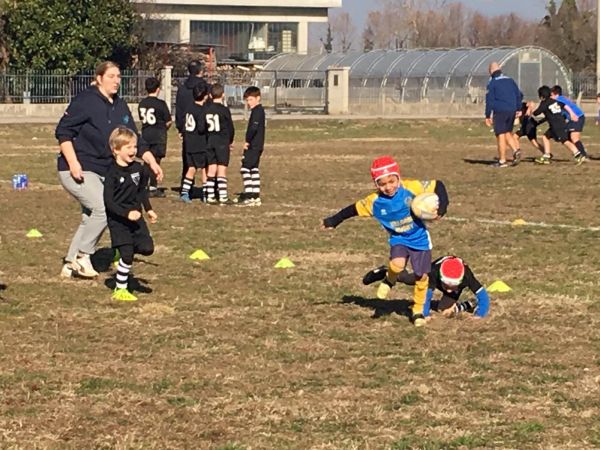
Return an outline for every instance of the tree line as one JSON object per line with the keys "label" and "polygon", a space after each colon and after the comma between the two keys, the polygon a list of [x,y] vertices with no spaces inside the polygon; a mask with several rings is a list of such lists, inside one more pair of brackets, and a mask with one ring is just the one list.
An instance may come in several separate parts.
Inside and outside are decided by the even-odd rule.
{"label": "tree line", "polygon": [[348,13],[333,13],[321,42],[325,51],[337,51],[387,49],[520,46],[533,45],[541,46],[555,53],[568,67],[577,72],[595,72],[596,58],[596,0],[564,0],[558,5],[555,0],[550,0],[546,6],[546,15],[538,20],[526,20],[513,13],[504,15],[486,16],[467,7],[460,1],[430,0],[379,0],[379,8],[369,11],[363,31],[359,32]]}
{"label": "tree line", "polygon": [[[421,48],[539,45],[555,53],[575,72],[595,71],[596,51],[596,0],[562,0],[559,5],[555,0],[548,1],[546,16],[537,21],[526,20],[515,14],[501,15],[489,17],[468,8],[460,1],[438,0],[378,0],[379,7],[369,12],[364,29],[360,33],[347,13],[334,13],[321,40],[323,48],[327,51]],[[144,40],[144,21],[136,12],[131,0],[4,0],[0,7],[0,68],[27,69],[61,69],[72,72],[92,67],[100,60],[110,59],[127,68],[155,69],[165,64],[178,65],[179,60],[188,58],[189,49],[175,49],[146,44]]]}

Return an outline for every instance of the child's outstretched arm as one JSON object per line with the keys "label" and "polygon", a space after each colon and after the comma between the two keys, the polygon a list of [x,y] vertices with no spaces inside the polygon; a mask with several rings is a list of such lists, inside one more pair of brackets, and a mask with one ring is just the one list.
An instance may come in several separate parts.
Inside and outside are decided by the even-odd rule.
{"label": "child's outstretched arm", "polygon": [[438,196],[439,200],[438,215],[439,217],[443,217],[446,213],[449,205],[449,199],[447,191],[445,186],[443,182],[437,179],[436,181],[434,192]]}
{"label": "child's outstretched arm", "polygon": [[358,215],[358,211],[355,204],[352,204],[342,209],[335,214],[331,216],[325,218],[322,222],[322,229],[334,229],[345,220],[354,217]]}
{"label": "child's outstretched arm", "polygon": [[370,217],[373,215],[373,203],[378,196],[378,193],[372,193],[366,197],[344,208],[334,215],[323,219],[322,226],[323,229],[332,229],[336,227],[345,220],[355,216]]}

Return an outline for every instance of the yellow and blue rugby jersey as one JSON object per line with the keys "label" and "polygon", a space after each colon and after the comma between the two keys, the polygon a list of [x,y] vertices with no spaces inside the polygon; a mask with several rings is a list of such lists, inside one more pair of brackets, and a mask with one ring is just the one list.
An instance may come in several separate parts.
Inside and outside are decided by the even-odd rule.
{"label": "yellow and blue rugby jersey", "polygon": [[397,245],[403,245],[415,250],[428,250],[432,248],[430,237],[428,232],[423,222],[415,217],[411,214],[410,205],[415,195],[411,190],[400,187],[392,197],[388,197],[377,192],[371,194],[360,201],[356,202],[355,206],[359,216],[364,217],[374,217],[390,235],[389,242],[390,246]]}
{"label": "yellow and blue rugby jersey", "polygon": [[426,180],[406,179],[402,179],[401,183],[403,187],[413,193],[415,196],[424,193],[435,193],[436,184],[436,180]]}

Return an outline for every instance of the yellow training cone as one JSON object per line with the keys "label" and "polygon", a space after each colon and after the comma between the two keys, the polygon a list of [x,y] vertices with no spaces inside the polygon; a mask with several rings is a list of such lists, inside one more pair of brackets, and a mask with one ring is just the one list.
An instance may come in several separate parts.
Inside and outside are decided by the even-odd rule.
{"label": "yellow training cone", "polygon": [[38,238],[43,236],[43,234],[38,230],[34,228],[30,230],[29,230],[25,237],[32,238]]}
{"label": "yellow training cone", "polygon": [[507,284],[500,280],[497,280],[490,285],[488,286],[487,291],[492,292],[508,292],[512,290]]}
{"label": "yellow training cone", "polygon": [[525,220],[521,219],[517,219],[512,222],[513,227],[514,226],[522,226],[527,224],[527,222]]}
{"label": "yellow training cone", "polygon": [[295,267],[295,265],[289,258],[285,257],[284,257],[277,262],[274,267],[277,268],[290,268]]}
{"label": "yellow training cone", "polygon": [[195,260],[207,260],[211,258],[203,251],[204,250],[199,249],[195,251],[189,256],[190,259]]}

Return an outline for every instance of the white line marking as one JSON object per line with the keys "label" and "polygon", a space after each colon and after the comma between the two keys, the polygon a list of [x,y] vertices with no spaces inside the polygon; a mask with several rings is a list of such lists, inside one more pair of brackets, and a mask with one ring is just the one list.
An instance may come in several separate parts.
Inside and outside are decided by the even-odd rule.
{"label": "white line marking", "polygon": [[480,219],[471,219],[456,217],[445,217],[441,220],[445,220],[457,222],[475,222],[484,224],[499,225],[505,225],[518,227],[527,226],[545,228],[553,228],[568,229],[576,231],[600,231],[600,227],[586,227],[564,224],[553,224],[542,222],[526,222],[517,224],[513,224],[513,222],[508,220]]}

